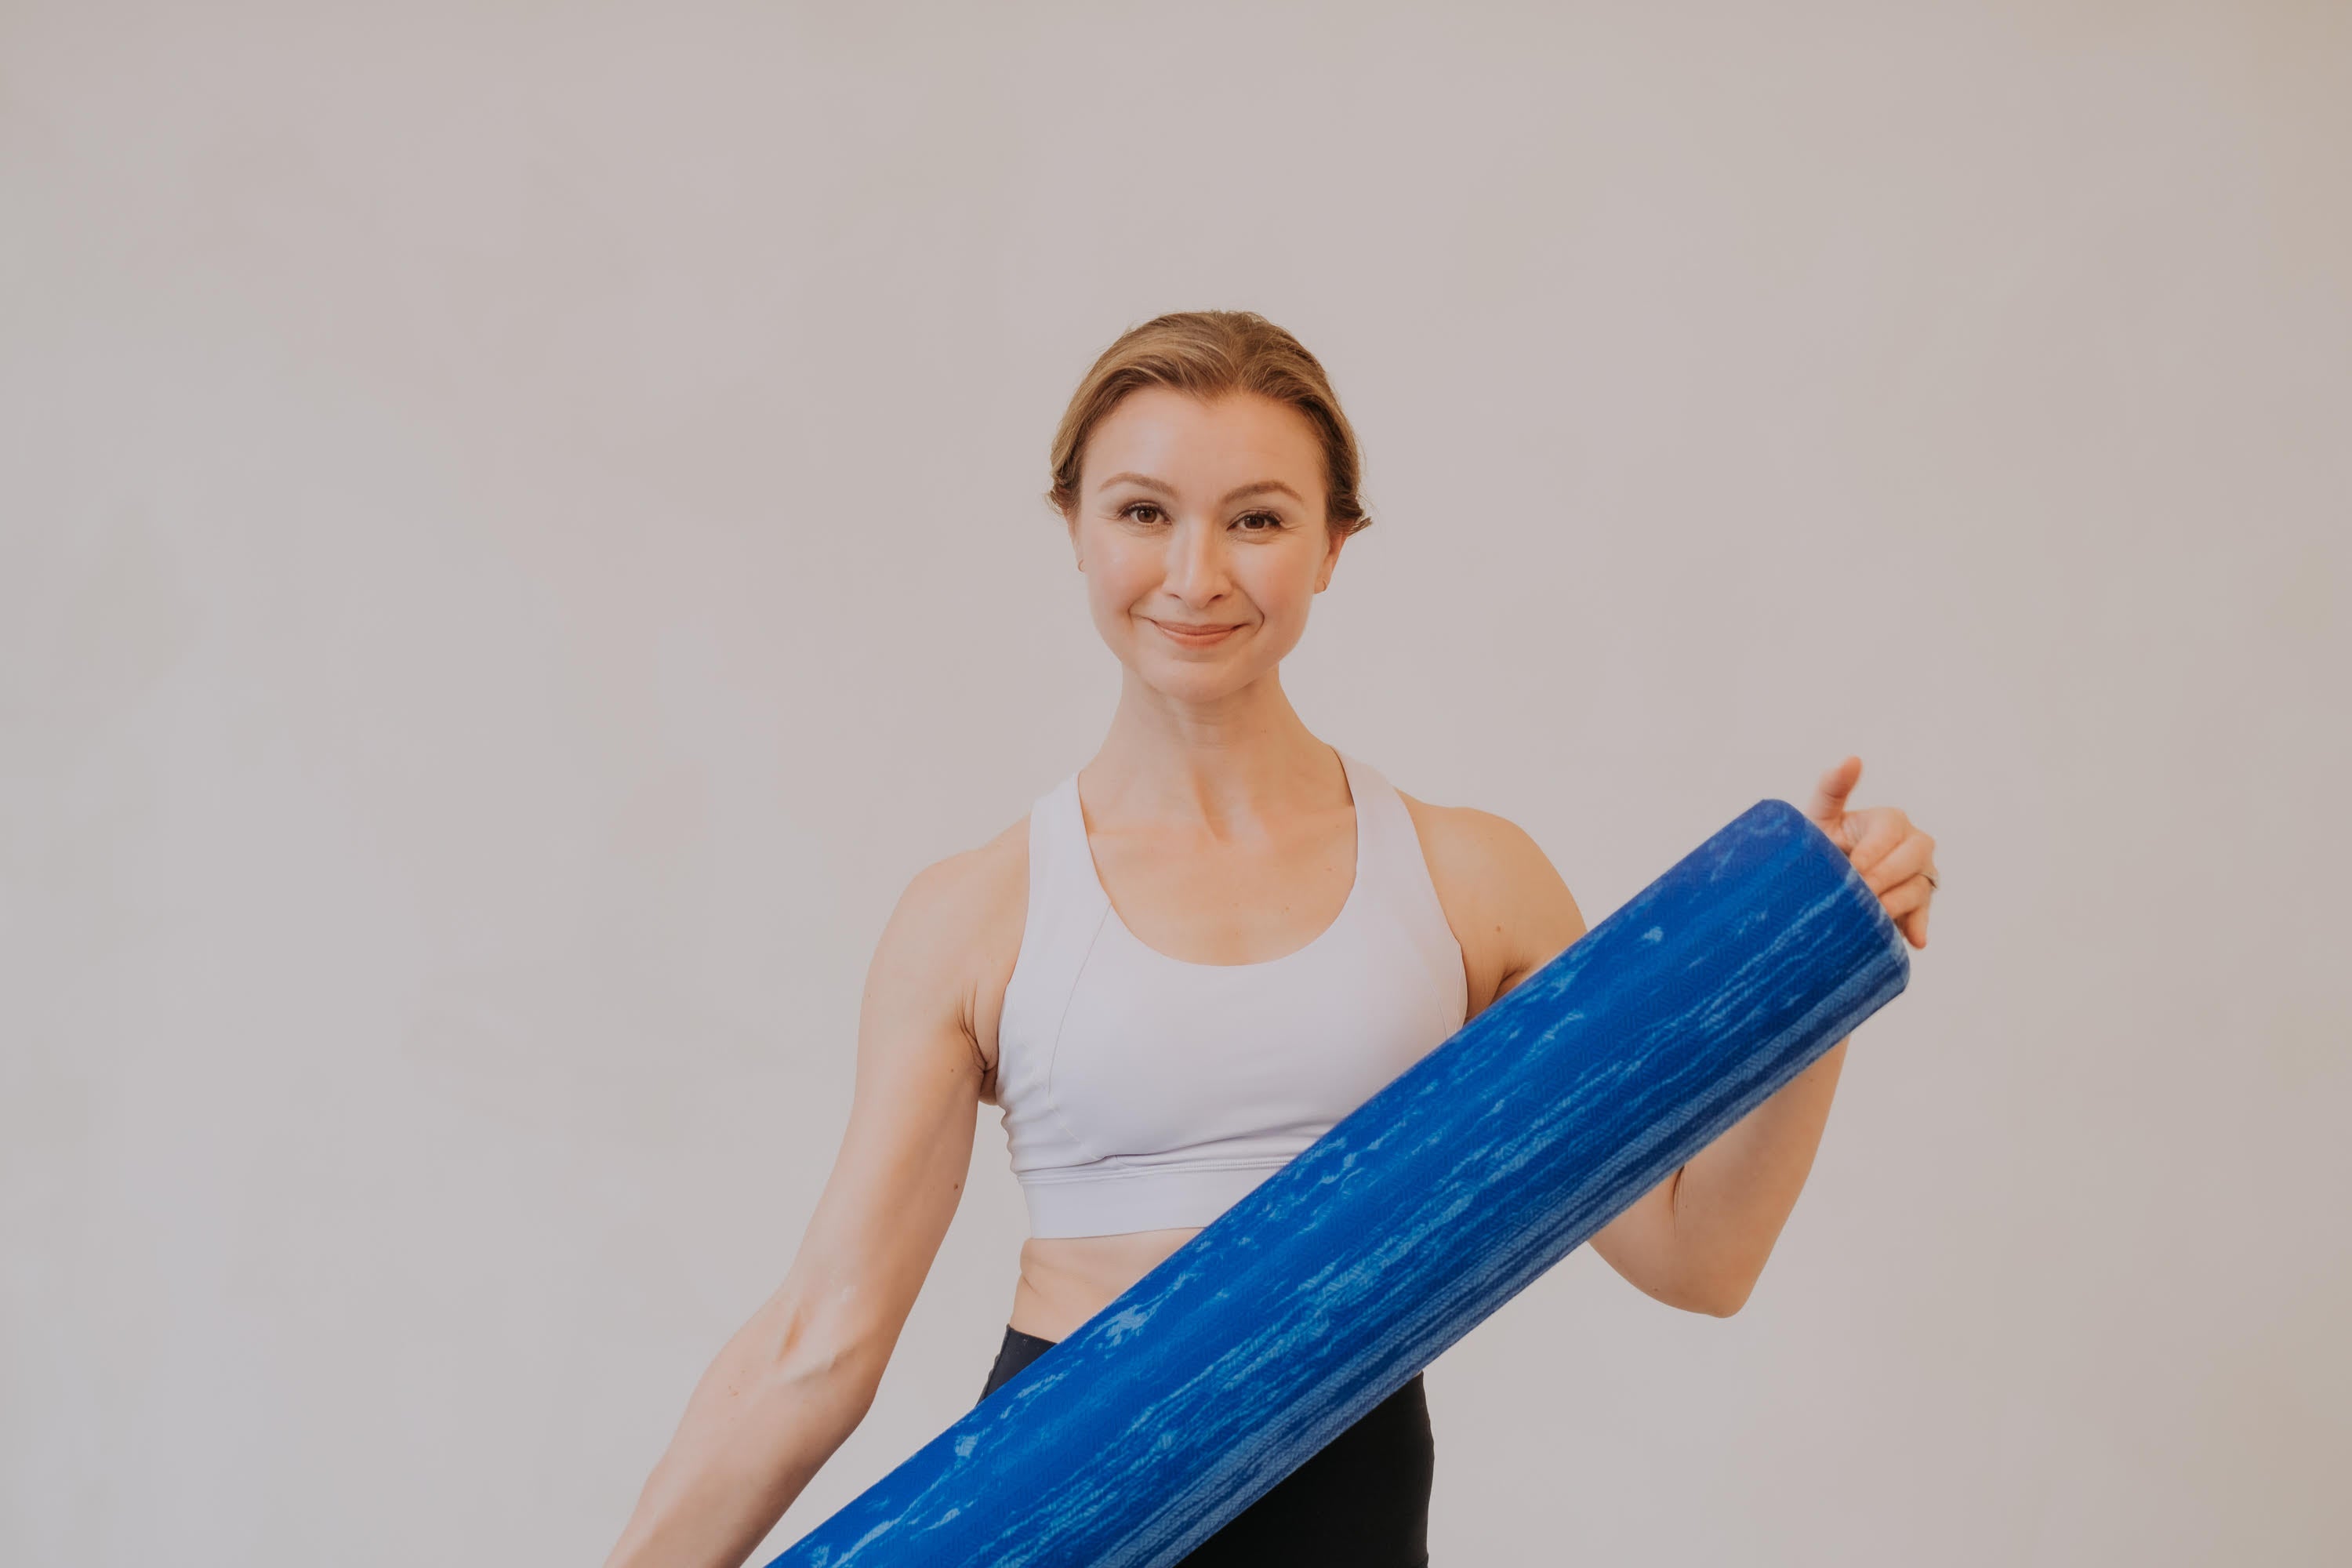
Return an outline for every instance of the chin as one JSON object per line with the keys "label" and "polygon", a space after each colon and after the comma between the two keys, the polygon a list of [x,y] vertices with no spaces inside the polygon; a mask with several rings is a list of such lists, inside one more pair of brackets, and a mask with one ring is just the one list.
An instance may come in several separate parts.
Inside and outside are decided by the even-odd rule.
{"label": "chin", "polygon": [[1141,670],[1147,684],[1168,697],[1189,702],[1202,703],[1217,700],[1248,686],[1260,672],[1251,668],[1154,660]]}

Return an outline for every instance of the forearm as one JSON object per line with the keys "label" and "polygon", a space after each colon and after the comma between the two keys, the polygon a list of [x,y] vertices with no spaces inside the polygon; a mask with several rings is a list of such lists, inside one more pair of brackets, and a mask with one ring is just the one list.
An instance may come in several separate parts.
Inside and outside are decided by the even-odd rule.
{"label": "forearm", "polygon": [[1804,1185],[1825,1127],[1848,1043],[1843,1039],[1694,1157],[1668,1184],[1674,1281],[1671,1296],[1696,1310],[1727,1315],[1745,1304]]}
{"label": "forearm", "polygon": [[878,1373],[867,1355],[823,1350],[814,1336],[780,1325],[775,1310],[765,1310],[726,1345],[699,1382],[667,1449],[650,1476],[605,1568],[739,1568],[824,1463],[854,1430],[870,1405]]}

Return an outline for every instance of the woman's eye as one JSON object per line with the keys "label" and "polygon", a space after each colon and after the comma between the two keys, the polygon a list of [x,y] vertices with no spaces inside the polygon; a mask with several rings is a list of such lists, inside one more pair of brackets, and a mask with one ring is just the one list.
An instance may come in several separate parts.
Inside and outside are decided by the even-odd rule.
{"label": "woman's eye", "polygon": [[1156,521],[1163,515],[1161,509],[1153,503],[1146,501],[1137,501],[1122,509],[1121,515],[1139,522],[1148,523]]}
{"label": "woman's eye", "polygon": [[1237,521],[1244,531],[1277,531],[1283,524],[1279,515],[1269,512],[1254,512],[1241,516]]}

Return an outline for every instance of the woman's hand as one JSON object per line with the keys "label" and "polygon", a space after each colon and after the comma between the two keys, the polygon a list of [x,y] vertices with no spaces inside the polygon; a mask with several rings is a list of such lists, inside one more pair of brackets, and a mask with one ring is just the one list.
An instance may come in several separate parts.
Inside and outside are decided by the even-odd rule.
{"label": "woman's hand", "polygon": [[1940,876],[1934,864],[1935,839],[1914,825],[1901,809],[1890,806],[1851,809],[1845,802],[1863,773],[1862,759],[1850,755],[1822,775],[1806,814],[1844,852],[1908,942],[1916,949],[1926,946],[1931,900]]}

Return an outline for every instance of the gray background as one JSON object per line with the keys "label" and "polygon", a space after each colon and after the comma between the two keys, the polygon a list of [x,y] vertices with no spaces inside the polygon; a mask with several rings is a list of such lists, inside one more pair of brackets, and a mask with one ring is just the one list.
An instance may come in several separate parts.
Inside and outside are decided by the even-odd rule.
{"label": "gray background", "polygon": [[[1798,795],[1844,752],[1938,837],[1948,882],[1911,994],[1858,1039],[1811,1185],[1750,1306],[1726,1321],[1662,1309],[1580,1252],[1434,1366],[1440,1564],[2342,1562],[2352,1452],[2344,688],[2352,416],[2352,12],[2334,4],[1323,7],[158,6],[0,7],[0,1559],[27,1564],[598,1562],[709,1355],[781,1278],[842,1129],[859,980],[888,906],[918,867],[997,831],[1091,752],[1117,689],[1042,490],[1049,429],[1088,358],[1122,327],[1167,308],[1255,307],[1323,355],[1363,434],[1376,528],[1353,544],[1286,678],[1308,724],[1423,797],[1501,811],[1536,835],[1595,919],[1759,795]],[[1009,1310],[1022,1211],[988,1112],[969,1194],[869,1419],[784,1521],[778,1548],[970,1405]]]}

